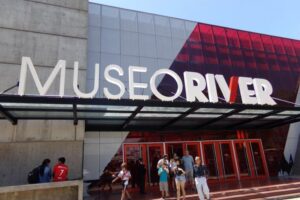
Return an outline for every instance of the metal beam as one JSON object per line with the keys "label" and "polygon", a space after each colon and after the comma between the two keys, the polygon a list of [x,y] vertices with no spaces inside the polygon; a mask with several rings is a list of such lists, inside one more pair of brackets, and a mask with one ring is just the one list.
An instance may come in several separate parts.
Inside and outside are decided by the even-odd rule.
{"label": "metal beam", "polygon": [[255,127],[257,128],[273,128],[275,127],[284,125],[289,123],[294,120],[298,120],[296,119],[300,117],[300,114],[296,115],[294,115],[287,118],[283,119],[276,120],[273,122],[266,123],[258,126]]}
{"label": "metal beam", "polygon": [[74,121],[73,119],[73,123],[76,127],[78,125],[77,110],[77,104],[75,103],[73,103],[73,115]]}
{"label": "metal beam", "polygon": [[220,116],[208,121],[208,122],[203,123],[192,128],[193,129],[200,129],[205,127],[216,122],[226,118],[239,112],[245,109],[236,109],[234,110],[233,110]]}
{"label": "metal beam", "polygon": [[129,116],[123,124],[122,127],[122,129],[126,129],[132,119],[134,119],[137,114],[142,110],[143,106],[138,106],[134,112]]}
{"label": "metal beam", "polygon": [[8,120],[14,125],[16,125],[18,121],[17,120],[13,115],[9,112],[1,105],[0,106],[0,113]]}
{"label": "metal beam", "polygon": [[192,113],[200,108],[198,105],[197,107],[195,107],[191,108],[182,114],[180,116],[176,117],[165,124],[161,126],[161,129],[164,129],[170,126],[180,120],[184,118],[188,115]]}
{"label": "metal beam", "polygon": [[264,114],[261,114],[253,118],[245,120],[241,122],[230,125],[224,128],[227,129],[237,128],[240,127],[242,125],[258,120],[262,119],[271,115],[276,114],[282,111],[275,110]]}

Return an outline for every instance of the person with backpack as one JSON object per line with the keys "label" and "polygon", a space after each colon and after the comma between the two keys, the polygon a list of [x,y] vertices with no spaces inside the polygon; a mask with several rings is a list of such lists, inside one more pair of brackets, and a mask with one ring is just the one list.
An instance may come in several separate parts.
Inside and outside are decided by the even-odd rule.
{"label": "person with backpack", "polygon": [[62,157],[58,159],[58,163],[54,166],[53,171],[53,181],[56,182],[60,181],[64,181],[68,180],[68,173],[69,169],[67,165],[65,164],[66,160],[64,157]]}
{"label": "person with backpack", "polygon": [[39,183],[47,183],[51,181],[51,170],[50,165],[49,167],[51,161],[49,160],[51,159],[46,159],[41,163],[43,164],[39,166]]}

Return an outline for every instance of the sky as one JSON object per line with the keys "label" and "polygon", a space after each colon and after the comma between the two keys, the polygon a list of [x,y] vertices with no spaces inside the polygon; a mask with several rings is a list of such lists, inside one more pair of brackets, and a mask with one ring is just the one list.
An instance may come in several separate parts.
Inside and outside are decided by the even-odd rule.
{"label": "sky", "polygon": [[190,20],[200,22],[223,26],[239,29],[262,33],[278,36],[296,39],[300,40],[300,0],[89,0],[92,2],[124,8],[141,11]]}

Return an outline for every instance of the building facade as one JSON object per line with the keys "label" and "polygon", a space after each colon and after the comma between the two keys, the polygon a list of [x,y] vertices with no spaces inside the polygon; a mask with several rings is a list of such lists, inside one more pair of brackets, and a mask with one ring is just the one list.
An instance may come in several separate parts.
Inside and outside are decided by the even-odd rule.
{"label": "building facade", "polygon": [[[158,15],[102,5],[80,0],[53,1],[31,0],[9,0],[0,3],[0,90],[5,92],[1,95],[19,95],[18,86],[22,57],[30,57],[40,79],[41,83],[45,83],[59,60],[65,60],[66,64],[64,97],[59,97],[60,83],[57,77],[45,95],[61,100],[61,104],[57,103],[55,109],[50,111],[48,106],[37,111],[30,102],[12,107],[1,100],[0,143],[0,154],[4,161],[0,163],[0,185],[14,185],[26,183],[26,174],[45,158],[49,158],[54,162],[59,156],[65,156],[70,167],[70,179],[93,180],[99,178],[105,168],[117,171],[121,162],[131,163],[141,157],[147,165],[147,182],[153,182],[156,178],[153,173],[157,160],[163,154],[182,156],[187,149],[194,156],[200,156],[209,167],[211,180],[219,181],[276,176],[286,163],[294,163],[291,173],[298,174],[297,148],[299,139],[299,123],[289,124],[298,120],[300,111],[296,108],[299,102],[300,41]],[[105,89],[98,89],[93,97],[93,105],[83,105],[78,115],[74,113],[74,104],[70,99],[79,94],[73,91],[76,86],[83,92],[93,93],[96,84]],[[36,80],[28,75],[25,95],[42,96],[36,86]],[[260,105],[254,109],[253,104],[269,104],[253,97],[258,94],[257,82],[267,80],[261,84],[261,94],[266,94],[276,105]],[[185,76],[186,71],[196,73],[197,78],[188,83],[201,91],[197,94],[187,91],[188,87],[179,88],[179,82],[186,86],[189,76]],[[97,105],[97,100],[107,99],[109,95],[115,99],[118,94],[124,103],[118,105],[118,100],[111,100],[113,106]],[[246,83],[249,93],[250,104],[244,99],[243,90],[238,90],[241,79],[251,81]],[[191,97],[203,100],[199,108],[189,108],[187,103]],[[79,72],[77,85],[73,83],[74,62],[78,62]],[[18,125],[13,125],[6,119],[10,116],[18,116]],[[177,74],[159,74],[154,78],[156,72],[166,69]],[[75,116],[79,119],[75,124],[71,119]],[[65,101],[71,102],[70,109],[66,106]],[[161,95],[166,99],[167,103],[160,100]],[[210,89],[215,87],[215,97]],[[154,106],[150,103],[156,103],[161,106]],[[96,65],[100,66],[98,74]],[[106,71],[108,65],[112,70]]]}

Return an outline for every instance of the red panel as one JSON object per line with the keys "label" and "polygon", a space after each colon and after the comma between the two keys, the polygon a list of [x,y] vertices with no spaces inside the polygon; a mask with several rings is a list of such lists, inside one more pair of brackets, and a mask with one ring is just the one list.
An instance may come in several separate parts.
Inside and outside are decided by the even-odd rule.
{"label": "red panel", "polygon": [[282,39],[282,42],[284,46],[284,48],[287,54],[292,56],[296,56],[296,53],[295,53],[293,45],[291,40],[289,39]]}
{"label": "red panel", "polygon": [[229,46],[228,45],[226,36],[225,29],[221,27],[213,26],[213,31],[216,44],[223,45]]}
{"label": "red panel", "polygon": [[211,25],[201,24],[199,24],[201,38],[203,42],[208,43],[214,44],[214,38],[213,34],[212,27]]}
{"label": "red panel", "polygon": [[231,103],[235,103],[237,98],[238,90],[238,79],[240,79],[236,76],[232,76],[230,79],[230,87],[229,85],[230,91],[230,98],[229,102]]}
{"label": "red panel", "polygon": [[188,44],[186,43],[183,47],[178,55],[177,54],[176,61],[181,62],[188,62],[189,60]]}
{"label": "red panel", "polygon": [[204,59],[202,45],[199,43],[190,43],[189,53],[190,57],[189,60],[190,58],[190,63],[197,64],[202,64],[204,63]]}
{"label": "red panel", "polygon": [[293,43],[292,41],[294,48],[295,52],[299,58],[300,56],[300,41],[293,40]]}
{"label": "red panel", "polygon": [[246,63],[246,67],[247,66],[251,68],[256,68],[256,63],[253,51],[248,50],[244,50],[243,52],[244,54],[244,58]]}
{"label": "red panel", "polygon": [[199,26],[200,25],[196,25],[188,40],[191,42],[193,42],[197,43],[201,41],[200,37]]}
{"label": "red panel", "polygon": [[261,35],[262,40],[265,51],[268,52],[275,53],[275,51],[272,40],[271,36],[265,35]]}
{"label": "red panel", "polygon": [[244,31],[238,31],[238,35],[240,40],[241,46],[243,48],[248,49],[252,49],[251,41],[249,35],[249,33]]}
{"label": "red panel", "polygon": [[272,37],[272,40],[274,45],[275,51],[279,54],[286,54],[285,50],[282,43],[281,38],[277,37]]}
{"label": "red panel", "polygon": [[232,29],[226,29],[226,32],[229,46],[234,47],[240,48],[240,43],[237,31]]}
{"label": "red panel", "polygon": [[263,45],[260,34],[254,33],[250,33],[250,36],[252,43],[253,50],[264,51]]}

